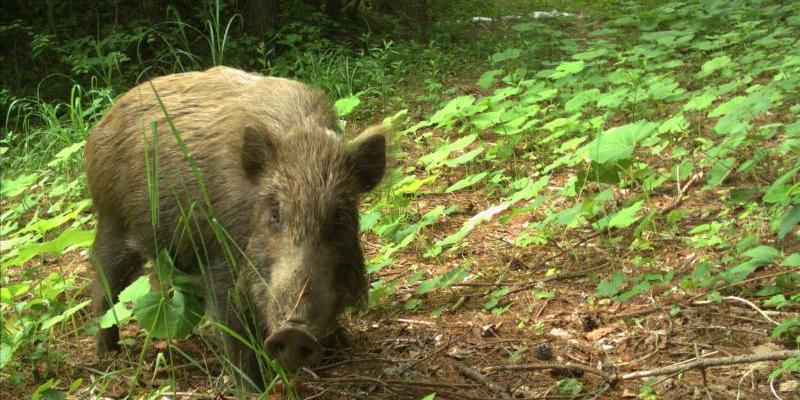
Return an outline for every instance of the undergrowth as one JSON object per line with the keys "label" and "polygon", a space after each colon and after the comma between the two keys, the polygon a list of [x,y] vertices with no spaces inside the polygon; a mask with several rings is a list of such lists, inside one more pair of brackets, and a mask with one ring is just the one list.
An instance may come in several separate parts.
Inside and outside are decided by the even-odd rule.
{"label": "undergrowth", "polygon": [[[441,315],[447,307],[424,308],[431,293],[453,290],[455,284],[493,276],[469,259],[476,228],[491,222],[526,221],[511,245],[532,252],[556,244],[567,256],[578,258],[577,245],[593,239],[608,252],[624,251],[626,256],[591,275],[596,288],[590,303],[622,302],[641,296],[668,294],[718,302],[730,296],[745,298],[771,310],[796,310],[800,301],[800,251],[797,226],[800,219],[800,13],[796,5],[764,0],[719,2],[669,1],[646,7],[632,1],[594,9],[570,10],[570,16],[497,18],[526,9],[513,1],[484,25],[470,21],[473,9],[436,24],[427,41],[375,38],[368,31],[355,37],[356,46],[343,46],[325,37],[320,25],[305,21],[287,25],[267,41],[255,42],[228,37],[227,20],[210,20],[207,29],[189,27],[176,17],[171,29],[202,31],[214,51],[213,64],[226,62],[225,40],[259,54],[247,64],[264,73],[294,77],[325,89],[336,100],[340,115],[360,124],[386,115],[399,129],[395,170],[361,213],[361,230],[380,239],[380,247],[367,264],[372,280],[368,305],[373,309]],[[87,134],[120,91],[110,82],[121,59],[96,44],[95,79],[89,87],[73,86],[67,101],[51,102],[35,96],[18,98],[5,91],[6,128],[0,153],[2,180],[0,308],[2,315],[0,362],[4,386],[38,386],[37,395],[102,389],[115,370],[95,381],[60,382],[58,371],[69,351],[60,351],[64,341],[85,338],[89,320],[85,275],[70,271],[84,264],[94,233],[84,180],[80,174],[82,149]],[[379,277],[381,270],[412,253],[436,265],[457,256],[461,261],[435,276],[421,268],[397,277]],[[202,63],[184,46],[170,42],[158,70],[198,69]],[[771,338],[789,348],[800,347],[800,318],[786,314],[772,327]],[[128,326],[138,318],[125,304],[149,295],[150,287],[139,280],[127,290],[118,310],[124,314],[101,323]],[[498,316],[519,305],[504,301],[514,288],[505,285],[491,292],[481,307]],[[694,253],[691,268],[678,270],[660,252],[669,244]],[[206,344],[212,323],[203,318],[180,335],[198,332]],[[455,198],[463,195],[482,199],[483,209],[465,209]],[[769,378],[800,371],[800,362],[792,358]],[[416,286],[412,296],[397,300],[398,287]],[[127,339],[126,346],[141,345],[142,335]],[[471,41],[475,43],[456,49],[450,40]],[[550,276],[564,273],[556,265],[547,271]],[[151,30],[152,40],[167,40]]]}

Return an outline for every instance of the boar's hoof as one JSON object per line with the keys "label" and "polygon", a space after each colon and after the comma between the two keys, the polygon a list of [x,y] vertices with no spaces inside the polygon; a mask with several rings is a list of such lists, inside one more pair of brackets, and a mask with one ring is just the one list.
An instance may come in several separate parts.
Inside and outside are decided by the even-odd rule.
{"label": "boar's hoof", "polygon": [[96,336],[96,341],[95,354],[99,357],[103,357],[113,353],[117,353],[122,349],[118,343],[119,341],[119,330],[115,327],[111,328],[99,330]]}
{"label": "boar's hoof", "polygon": [[277,359],[284,368],[288,370],[295,371],[303,367],[314,367],[320,363],[322,356],[322,349],[319,343],[301,326],[283,326],[270,335],[266,341],[266,349],[268,354],[275,359]]}

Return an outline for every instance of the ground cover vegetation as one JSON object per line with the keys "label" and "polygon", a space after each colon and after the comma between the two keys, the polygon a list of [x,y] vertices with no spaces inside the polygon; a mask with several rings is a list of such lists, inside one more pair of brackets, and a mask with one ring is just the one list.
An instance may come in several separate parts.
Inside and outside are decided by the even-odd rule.
{"label": "ground cover vegetation", "polygon": [[[149,269],[158,279],[140,278],[124,291],[113,311],[97,319],[90,313],[91,252],[95,224],[82,170],[82,150],[91,128],[124,90],[149,77],[222,65],[297,79],[325,90],[335,101],[341,125],[348,136],[381,120],[395,127],[392,167],[379,190],[366,198],[360,216],[362,243],[368,259],[369,297],[364,309],[350,310],[341,320],[349,336],[316,370],[289,374],[268,360],[264,367],[272,382],[264,396],[271,398],[564,398],[796,398],[800,388],[800,75],[800,6],[779,0],[574,2],[505,0],[495,2],[423,1],[410,5],[382,1],[232,2],[7,2],[0,25],[0,108],[5,116],[0,139],[0,390],[12,398],[230,398],[254,396],[237,390],[217,341],[221,327],[203,315],[203,301],[163,253]],[[112,325],[121,327],[123,352],[112,360],[93,357],[93,332]]]}

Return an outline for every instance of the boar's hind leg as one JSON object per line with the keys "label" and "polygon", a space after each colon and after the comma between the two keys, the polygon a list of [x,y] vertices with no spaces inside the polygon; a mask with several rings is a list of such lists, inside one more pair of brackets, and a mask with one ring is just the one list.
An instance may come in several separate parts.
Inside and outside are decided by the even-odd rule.
{"label": "boar's hind leg", "polygon": [[[92,250],[96,273],[94,284],[94,306],[95,316],[99,317],[105,314],[110,307],[117,302],[119,293],[130,284],[140,271],[144,260],[139,252],[126,246],[124,231],[120,225],[113,219],[98,219],[97,231]],[[96,338],[96,352],[100,354],[119,350],[119,330],[116,325],[109,328],[98,330]]]}

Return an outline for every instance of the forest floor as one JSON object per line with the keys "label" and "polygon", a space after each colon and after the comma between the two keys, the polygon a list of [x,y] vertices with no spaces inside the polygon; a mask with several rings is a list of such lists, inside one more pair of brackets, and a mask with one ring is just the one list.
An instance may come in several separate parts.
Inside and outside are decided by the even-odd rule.
{"label": "forest floor", "polygon": [[[780,362],[769,361],[690,369],[657,377],[648,385],[660,394],[653,398],[641,390],[648,378],[613,381],[592,371],[618,375],[683,365],[699,359],[763,354],[786,349],[786,344],[770,338],[774,312],[759,311],[752,303],[734,296],[720,302],[700,301],[707,292],[664,288],[626,302],[590,301],[596,289],[596,277],[627,268],[630,251],[623,245],[610,245],[589,231],[562,238],[557,244],[520,249],[512,243],[526,222],[543,216],[532,214],[502,222],[485,223],[472,233],[463,249],[435,262],[420,256],[421,251],[409,249],[376,277],[402,277],[421,269],[434,276],[445,274],[453,266],[468,260],[480,269],[481,275],[453,286],[449,291],[433,294],[413,313],[396,306],[412,297],[416,285],[404,285],[373,309],[348,314],[342,321],[348,343],[328,351],[322,367],[301,371],[291,380],[300,398],[400,398],[419,399],[430,393],[445,399],[525,398],[530,399],[571,397],[559,393],[556,382],[574,376],[583,388],[574,398],[733,399],[800,398],[797,377],[770,385],[767,376]],[[61,380],[105,378],[104,398],[156,392],[174,378],[180,392],[165,391],[162,398],[228,399],[217,390],[228,381],[209,348],[208,331],[171,343],[155,339],[145,350],[143,332],[130,324],[122,332],[123,337],[137,337],[118,358],[98,360],[93,356],[94,339],[83,335],[82,327],[58,340],[65,359],[58,369]],[[702,256],[676,239],[664,238],[652,252],[664,267],[679,273],[689,271]],[[84,252],[49,261],[51,270],[62,270],[88,284],[93,271]],[[487,199],[475,196],[432,196],[421,196],[416,205],[423,210],[444,202],[458,201],[464,211],[488,207]],[[498,305],[509,307],[501,315],[492,314],[483,305],[493,291],[503,286],[511,289]],[[687,207],[714,207],[714,194],[688,190]],[[472,214],[453,215],[431,234],[435,237],[454,230]],[[362,239],[368,258],[377,248],[378,238],[368,234]],[[169,346],[177,350],[171,369],[160,359]],[[23,398],[28,387],[5,392],[8,398]],[[752,275],[752,282],[770,278],[766,271]],[[281,385],[268,398],[286,398]],[[655,200],[670,206],[676,198],[665,196]],[[569,362],[583,368],[565,368]]]}
{"label": "forest floor", "polygon": [[[737,231],[771,236],[769,220],[754,224],[742,208],[726,201],[727,189],[701,186],[710,169],[696,168],[697,174],[681,184],[670,181],[647,194],[647,206],[660,217],[681,209],[679,229],[637,231],[635,224],[609,234],[590,225],[559,227],[540,242],[520,247],[518,240],[530,225],[548,218],[565,198],[551,196],[538,206],[483,221],[451,249],[432,257],[424,255],[432,244],[454,233],[476,214],[497,205],[502,197],[494,191],[475,189],[457,191],[425,190],[415,194],[405,212],[421,216],[441,205],[455,210],[426,227],[423,235],[392,255],[392,262],[369,276],[372,282],[392,282],[396,285],[364,310],[353,310],[342,317],[343,339],[339,347],[328,350],[322,366],[291,375],[289,389],[280,381],[267,398],[301,397],[326,399],[375,398],[441,399],[540,398],[643,399],[800,399],[800,375],[787,373],[772,381],[768,375],[781,365],[781,360],[731,361],[730,365],[702,365],[715,359],[772,354],[797,348],[788,339],[771,335],[781,319],[799,315],[797,302],[776,310],[740,293],[752,294],[777,277],[798,273],[798,267],[777,265],[757,269],[733,285],[683,287],[677,280],[652,285],[629,299],[618,301],[598,294],[598,283],[613,280],[614,272],[629,276],[641,273],[640,264],[655,266],[652,271],[678,277],[693,276],[704,261],[718,258],[716,246],[689,246],[691,228],[722,214],[732,216],[723,240],[738,240]],[[0,382],[1,398],[28,398],[53,370],[61,388],[79,382],[68,398],[113,398],[131,395],[138,398],[221,399],[235,398],[214,350],[216,335],[207,323],[187,339],[175,341],[149,340],[136,323],[122,326],[123,352],[112,360],[94,357],[94,339],[85,332],[91,318],[86,307],[54,341],[61,355],[57,364],[31,364],[31,379],[17,385]],[[74,287],[88,288],[94,272],[85,250],[39,260],[44,267],[33,272],[10,268],[6,273],[10,282],[44,279],[55,271],[75,281]],[[398,149],[405,155],[396,162],[401,170],[418,165],[421,158],[435,150],[437,142],[415,140],[409,135],[399,137]],[[475,70],[442,83],[444,87],[456,87],[460,93],[488,96],[491,92],[477,82],[483,71]],[[421,279],[411,276],[442,277],[461,265],[470,274],[438,290],[420,292]],[[382,254],[388,239],[370,230],[361,235],[367,260]],[[550,171],[546,190],[557,191],[577,176],[575,170],[567,168]],[[511,157],[492,165],[536,177],[535,164]],[[436,171],[438,181],[449,185],[465,177],[464,169],[450,168]],[[786,239],[770,241],[787,255],[800,252],[794,231]],[[403,103],[412,104],[427,90],[416,82],[408,81]],[[450,129],[434,126],[421,129],[432,138],[448,137]],[[757,124],[790,123],[790,116],[770,114]],[[750,177],[735,173],[722,179],[733,188]],[[421,106],[413,110],[407,127],[432,111]],[[713,123],[704,123],[696,136],[712,136]],[[488,142],[500,136],[485,128],[477,133]],[[85,289],[69,301],[74,305],[90,298]],[[658,166],[660,154],[646,154],[641,160]],[[572,23],[571,34],[586,35],[584,24]],[[658,118],[668,118],[675,107],[658,110]],[[365,118],[350,123],[356,127],[376,122]],[[633,245],[646,239],[647,247]]]}

